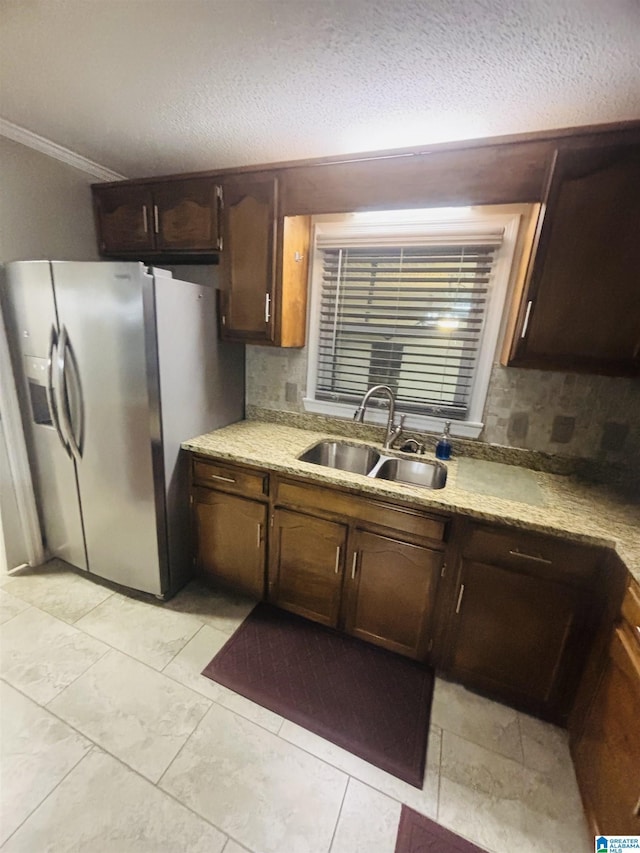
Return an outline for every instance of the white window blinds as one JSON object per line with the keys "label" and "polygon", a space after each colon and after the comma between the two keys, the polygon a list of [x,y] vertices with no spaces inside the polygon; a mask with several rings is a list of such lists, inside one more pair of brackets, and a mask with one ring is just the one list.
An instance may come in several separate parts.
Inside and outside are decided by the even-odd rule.
{"label": "white window blinds", "polygon": [[372,384],[386,384],[395,390],[399,411],[467,419],[486,312],[495,257],[502,240],[502,229],[480,234],[442,234],[406,240],[397,246],[398,237],[357,239],[325,236],[317,245],[322,260],[316,398],[355,404]]}

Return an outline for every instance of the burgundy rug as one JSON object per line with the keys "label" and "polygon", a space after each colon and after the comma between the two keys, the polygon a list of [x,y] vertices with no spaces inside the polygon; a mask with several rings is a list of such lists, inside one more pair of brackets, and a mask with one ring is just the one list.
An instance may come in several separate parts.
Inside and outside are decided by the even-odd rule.
{"label": "burgundy rug", "polygon": [[422,789],[433,686],[433,671],[424,665],[342,634],[261,602],[204,670],[202,674],[315,733],[417,787]]}
{"label": "burgundy rug", "polygon": [[396,844],[395,853],[485,853],[482,849],[435,823],[424,816],[403,805],[401,815]]}

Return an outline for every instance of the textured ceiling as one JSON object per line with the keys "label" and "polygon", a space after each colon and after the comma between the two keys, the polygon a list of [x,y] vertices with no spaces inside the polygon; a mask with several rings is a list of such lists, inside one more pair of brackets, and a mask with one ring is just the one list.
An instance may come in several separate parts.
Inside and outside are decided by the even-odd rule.
{"label": "textured ceiling", "polygon": [[120,173],[132,177],[346,153],[519,132],[640,118],[640,0],[0,0],[0,116]]}

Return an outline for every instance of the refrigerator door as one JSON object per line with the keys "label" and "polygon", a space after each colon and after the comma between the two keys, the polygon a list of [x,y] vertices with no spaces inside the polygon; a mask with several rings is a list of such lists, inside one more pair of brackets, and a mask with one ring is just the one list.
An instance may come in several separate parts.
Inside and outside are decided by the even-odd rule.
{"label": "refrigerator door", "polygon": [[18,390],[44,542],[51,555],[59,557],[81,569],[87,570],[87,564],[75,466],[60,428],[56,403],[60,386],[56,368],[58,333],[57,318],[49,261],[31,261],[9,263],[6,268],[6,310],[7,330],[15,365]]}
{"label": "refrigerator door", "polygon": [[79,263],[51,262],[60,328],[59,368],[64,372],[63,410],[61,420],[75,458],[90,572],[119,584],[159,595],[164,591],[160,575],[151,445],[160,443],[157,393],[147,374],[147,365],[154,362],[154,342],[145,338],[144,289],[150,287],[142,265],[135,263]]}

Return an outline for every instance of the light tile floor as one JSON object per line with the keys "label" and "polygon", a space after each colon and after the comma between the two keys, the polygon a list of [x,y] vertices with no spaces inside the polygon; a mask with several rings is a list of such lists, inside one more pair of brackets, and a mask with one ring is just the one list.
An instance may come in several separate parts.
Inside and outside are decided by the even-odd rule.
{"label": "light tile floor", "polygon": [[593,848],[582,812],[564,732],[444,681],[436,681],[424,788],[420,791],[294,724],[199,675],[201,670],[251,610],[253,602],[215,593],[194,582],[166,604],[138,595],[124,596],[53,560],[48,566],[0,579],[0,849],[5,853],[339,853],[393,853],[401,803],[409,805],[493,853],[509,850],[519,853],[586,853]]}

